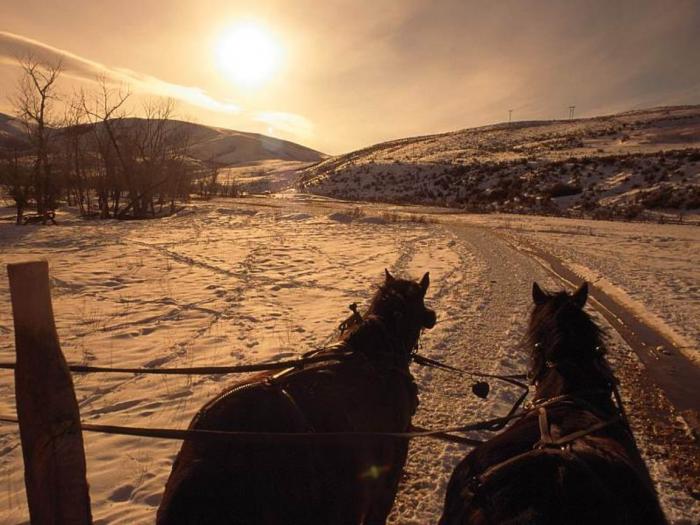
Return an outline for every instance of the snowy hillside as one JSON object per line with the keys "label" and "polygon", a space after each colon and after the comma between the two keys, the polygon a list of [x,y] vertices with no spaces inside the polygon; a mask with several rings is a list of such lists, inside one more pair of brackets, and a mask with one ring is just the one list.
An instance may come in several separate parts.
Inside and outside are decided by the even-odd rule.
{"label": "snowy hillside", "polygon": [[186,126],[190,129],[192,140],[191,156],[200,160],[212,160],[218,163],[227,165],[266,160],[275,160],[316,162],[325,158],[324,154],[310,148],[288,141],[260,134],[206,126],[187,122],[173,121],[175,125]]}
{"label": "snowy hillside", "polygon": [[649,109],[587,119],[506,123],[436,135],[410,138],[387,142],[326,160],[305,170],[299,181],[300,190],[349,199],[448,205],[478,211],[536,212],[554,214],[566,212],[597,217],[621,216],[632,218],[644,210],[696,210],[700,208],[700,105]]}
{"label": "snowy hillside", "polygon": [[227,167],[221,170],[218,180],[220,184],[234,184],[241,192],[252,193],[278,192],[292,187],[298,176],[299,171],[310,166],[314,162],[293,161],[274,159],[242,163]]}

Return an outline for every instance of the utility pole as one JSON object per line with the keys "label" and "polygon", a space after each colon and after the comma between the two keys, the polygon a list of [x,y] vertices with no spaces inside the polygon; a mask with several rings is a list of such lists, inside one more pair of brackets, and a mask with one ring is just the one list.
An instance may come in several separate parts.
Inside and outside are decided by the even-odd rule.
{"label": "utility pole", "polygon": [[572,120],[574,116],[574,111],[576,106],[574,105],[570,106],[569,107],[569,120]]}
{"label": "utility pole", "polygon": [[512,120],[512,115],[513,109],[509,109],[508,111],[509,115],[508,122],[510,124]]}

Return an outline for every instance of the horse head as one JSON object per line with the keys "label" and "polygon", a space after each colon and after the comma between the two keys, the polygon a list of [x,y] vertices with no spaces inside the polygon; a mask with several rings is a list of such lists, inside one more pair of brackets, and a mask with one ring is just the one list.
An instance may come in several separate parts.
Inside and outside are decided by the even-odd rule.
{"label": "horse head", "polygon": [[365,317],[369,321],[375,320],[375,324],[383,327],[392,343],[393,350],[401,354],[397,356],[407,363],[423,329],[430,329],[436,324],[436,315],[434,311],[426,307],[424,301],[430,280],[427,271],[419,282],[394,277],[385,269],[385,279],[373,298]]}
{"label": "horse head", "polygon": [[537,385],[541,383],[552,369],[570,378],[575,377],[578,388],[584,388],[587,381],[591,387],[609,384],[611,373],[603,357],[605,350],[602,331],[584,310],[588,295],[588,284],[584,282],[573,294],[563,291],[552,293],[543,291],[537,283],[533,283],[532,296],[534,305],[530,318],[525,340],[530,352],[531,362],[530,376]]}

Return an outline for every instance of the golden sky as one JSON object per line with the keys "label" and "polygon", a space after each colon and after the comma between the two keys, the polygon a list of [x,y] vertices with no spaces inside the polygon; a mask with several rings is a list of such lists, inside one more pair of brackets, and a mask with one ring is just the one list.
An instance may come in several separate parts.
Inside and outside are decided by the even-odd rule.
{"label": "golden sky", "polygon": [[[0,111],[12,113],[8,98],[15,88],[18,70],[13,57],[29,52],[51,60],[62,56],[65,70],[60,87],[67,94],[80,86],[90,89],[97,74],[104,74],[112,83],[130,85],[135,109],[145,96],[168,96],[177,100],[179,117],[205,124],[270,134],[334,154],[399,137],[447,131],[507,120],[509,108],[515,120],[566,118],[569,105],[576,105],[576,116],[588,116],[649,106],[700,103],[700,2],[694,0],[572,1],[258,0],[254,1],[134,0],[1,0],[0,5]],[[275,64],[255,83],[246,82],[221,65],[222,42],[242,25],[254,27],[274,46]],[[257,66],[245,50],[235,49],[248,68]]]}

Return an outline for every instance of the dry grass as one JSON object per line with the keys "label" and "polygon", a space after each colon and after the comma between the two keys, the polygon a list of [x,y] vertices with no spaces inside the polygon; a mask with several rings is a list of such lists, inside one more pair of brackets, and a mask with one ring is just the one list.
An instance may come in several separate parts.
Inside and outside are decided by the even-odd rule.
{"label": "dry grass", "polygon": [[387,223],[404,223],[427,224],[438,224],[439,220],[434,217],[421,214],[410,214],[395,212],[384,212],[381,216]]}

